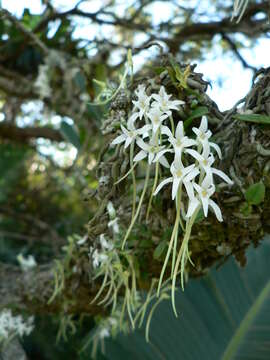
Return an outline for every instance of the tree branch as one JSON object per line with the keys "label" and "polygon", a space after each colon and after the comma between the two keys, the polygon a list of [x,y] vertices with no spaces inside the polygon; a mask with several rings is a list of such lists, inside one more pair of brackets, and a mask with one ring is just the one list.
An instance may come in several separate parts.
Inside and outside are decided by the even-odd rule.
{"label": "tree branch", "polygon": [[243,67],[246,68],[250,69],[255,72],[257,71],[257,68],[252,66],[251,64],[250,66],[242,56],[239,51],[236,45],[229,36],[224,33],[221,33],[222,39],[227,42],[231,49],[235,55],[240,61]]}
{"label": "tree branch", "polygon": [[11,14],[8,10],[4,9],[0,9],[0,18],[4,18],[8,19],[11,23],[13,23],[18,30],[26,37],[30,39],[34,44],[36,44],[39,49],[46,55],[48,55],[49,51],[49,50],[44,44],[32,31],[27,29],[20,21],[16,19],[16,17]]}
{"label": "tree branch", "polygon": [[60,133],[60,132],[56,130],[49,127],[26,127],[22,128],[9,124],[5,122],[0,122],[0,138],[5,140],[9,140],[23,143],[27,143],[31,140],[39,138],[44,138],[53,141],[60,142],[65,140]]}

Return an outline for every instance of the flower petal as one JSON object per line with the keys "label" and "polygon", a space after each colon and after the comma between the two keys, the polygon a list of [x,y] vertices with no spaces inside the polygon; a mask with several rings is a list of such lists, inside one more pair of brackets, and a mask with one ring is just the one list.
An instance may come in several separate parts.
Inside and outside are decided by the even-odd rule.
{"label": "flower petal", "polygon": [[123,134],[121,135],[120,135],[117,137],[112,141],[112,145],[120,144],[121,143],[125,141],[126,140],[126,136]]}
{"label": "flower petal", "polygon": [[146,156],[147,158],[147,153],[143,150],[141,150],[134,158],[134,162],[137,162],[143,160]]}
{"label": "flower petal", "polygon": [[186,189],[187,194],[190,200],[192,200],[194,197],[194,189],[193,185],[189,180],[188,182],[185,178],[183,182],[183,183]]}
{"label": "flower petal", "polygon": [[193,157],[200,162],[202,162],[204,159],[198,152],[192,149],[186,149],[185,152],[189,154]]}
{"label": "flower petal", "polygon": [[181,180],[179,177],[174,177],[173,181],[172,192],[172,200],[174,200],[176,196]]}
{"label": "flower petal", "polygon": [[137,119],[139,116],[139,112],[136,112],[132,114],[129,118],[127,123],[130,124],[134,124],[134,123]]}
{"label": "flower petal", "polygon": [[184,136],[184,132],[183,121],[179,121],[177,125],[175,133],[176,137],[176,139],[182,139]]}
{"label": "flower petal", "polygon": [[219,159],[222,159],[222,155],[220,147],[216,144],[212,142],[209,142],[210,147],[214,148],[216,151],[218,155]]}
{"label": "flower petal", "polygon": [[203,209],[205,217],[207,217],[208,213],[208,209],[209,199],[205,197],[201,196],[200,196],[203,207]]}
{"label": "flower petal", "polygon": [[119,125],[121,126],[121,129],[124,135],[129,136],[129,132],[123,125]]}
{"label": "flower petal", "polygon": [[159,161],[160,164],[167,168],[170,168],[170,166],[166,158],[164,157],[166,156],[161,156],[158,161]]}
{"label": "flower petal", "polygon": [[147,152],[149,149],[149,145],[148,145],[140,138],[138,138],[137,141],[137,145],[142,149]]}
{"label": "flower petal", "polygon": [[231,185],[233,184],[233,181],[223,172],[222,171],[215,168],[212,168],[212,173],[217,175],[221,178],[226,182]]}
{"label": "flower petal", "polygon": [[162,187],[171,182],[173,182],[173,178],[171,177],[169,178],[168,178],[162,181],[157,187],[153,195],[155,196],[160,191]]}
{"label": "flower petal", "polygon": [[127,137],[125,143],[124,147],[125,149],[130,145],[133,140],[131,137]]}
{"label": "flower petal", "polygon": [[173,137],[171,130],[170,131],[169,127],[162,125],[161,128],[161,134],[167,135],[169,138]]}
{"label": "flower petal", "polygon": [[188,210],[186,216],[188,218],[190,218],[194,213],[197,208],[200,204],[199,200],[195,197],[193,197],[189,202]]}
{"label": "flower petal", "polygon": [[219,207],[213,200],[209,199],[209,205],[213,210],[218,220],[218,221],[222,222],[223,220],[221,211]]}
{"label": "flower petal", "polygon": [[155,156],[155,154],[151,152],[149,153],[148,154],[148,162],[150,165],[153,161]]}
{"label": "flower petal", "polygon": [[203,132],[206,132],[208,128],[208,124],[207,117],[205,116],[203,116],[201,120],[200,127],[199,125],[199,130]]}
{"label": "flower petal", "polygon": [[200,172],[199,172],[198,168],[195,168],[189,172],[185,177],[185,181],[190,181],[194,179]]}

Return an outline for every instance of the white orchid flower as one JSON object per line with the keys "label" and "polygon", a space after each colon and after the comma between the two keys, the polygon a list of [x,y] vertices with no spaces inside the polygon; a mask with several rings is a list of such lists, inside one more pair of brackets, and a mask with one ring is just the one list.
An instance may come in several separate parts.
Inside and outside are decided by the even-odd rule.
{"label": "white orchid flower", "polygon": [[132,142],[136,140],[136,138],[140,135],[149,136],[148,131],[150,131],[151,127],[151,125],[146,125],[141,128],[137,129],[135,127],[133,123],[132,122],[128,122],[127,127],[126,129],[122,124],[121,126],[122,134],[117,137],[112,141],[112,145],[116,145],[125,142],[124,146],[125,150]]}
{"label": "white orchid flower", "polygon": [[188,138],[184,133],[184,129],[183,122],[179,121],[177,125],[175,133],[175,138],[173,135],[171,131],[168,127],[163,126],[161,132],[162,130],[162,134],[164,134],[168,136],[168,140],[172,145],[174,149],[176,159],[181,159],[182,153],[185,148],[196,145],[196,141]]}
{"label": "white orchid flower", "polygon": [[108,227],[111,228],[112,228],[112,232],[115,234],[119,234],[120,231],[118,221],[118,217],[114,218],[114,219],[109,221],[108,223]]}
{"label": "white orchid flower", "polygon": [[136,97],[137,95],[138,100],[132,102],[134,106],[134,110],[138,109],[130,118],[130,120],[134,122],[137,118],[142,119],[143,116],[149,111],[150,105],[151,97],[146,94],[144,85],[139,85],[137,89],[135,91]]}
{"label": "white orchid flower", "polygon": [[108,328],[104,327],[99,331],[99,338],[102,339],[109,337],[110,337],[110,332]]}
{"label": "white orchid flower", "polygon": [[151,120],[152,124],[152,129],[154,134],[155,134],[162,124],[163,121],[167,118],[168,118],[168,114],[165,113],[161,111],[160,110],[158,107],[152,107],[148,113],[146,114],[149,119]]}
{"label": "white orchid flower", "polygon": [[165,90],[164,86],[161,86],[159,93],[160,94],[153,94],[152,97],[155,101],[152,103],[152,107],[156,107],[160,109],[161,112],[165,113],[169,116],[171,115],[171,111],[169,110],[179,110],[179,106],[183,105],[186,103],[184,101],[178,100],[170,100],[170,99],[172,95],[168,95]]}
{"label": "white orchid flower", "polygon": [[223,172],[222,171],[212,167],[213,162],[214,163],[215,159],[213,155],[210,151],[209,146],[206,146],[202,154],[200,154],[196,151],[192,149],[187,149],[186,152],[196,159],[199,163],[199,167],[204,170],[207,176],[213,177],[213,173],[221,178],[227,183],[231,185],[233,184],[233,181]]}
{"label": "white orchid flower", "polygon": [[141,149],[138,154],[134,157],[134,162],[137,162],[142,160],[146,158],[148,158],[148,163],[150,164],[154,162],[156,158],[154,157],[159,156],[157,161],[167,168],[171,167],[170,166],[167,160],[164,155],[158,156],[164,147],[165,146],[159,146],[152,137],[152,138],[149,143],[146,143],[140,138],[137,139],[137,144]]}
{"label": "white orchid flower", "polygon": [[212,132],[209,130],[208,129],[208,122],[206,116],[203,116],[199,128],[193,127],[192,130],[196,135],[197,137],[197,142],[203,146],[203,149],[207,146],[211,147],[215,149],[220,159],[222,158],[221,150],[219,146],[217,144],[208,141],[211,136],[212,136]]}
{"label": "white orchid flower", "polygon": [[169,183],[173,183],[172,188],[172,200],[174,200],[176,196],[179,186],[183,183],[188,183],[192,180],[199,174],[199,169],[195,168],[195,164],[193,164],[187,167],[184,167],[181,161],[176,161],[178,162],[173,162],[170,168],[170,169],[172,176],[164,180],[159,184],[154,193],[155,196],[159,191],[160,191],[162,187]]}
{"label": "white orchid flower", "polygon": [[102,249],[110,251],[112,250],[114,246],[113,245],[111,242],[106,240],[105,235],[106,234],[101,234],[100,237],[100,242]]}
{"label": "white orchid flower", "polygon": [[93,267],[96,268],[100,266],[100,265],[106,261],[107,261],[108,257],[107,255],[103,253],[99,253],[98,249],[95,249],[92,253],[93,249],[94,248],[90,247],[90,253],[92,260]]}
{"label": "white orchid flower", "polygon": [[[203,211],[206,218],[208,214],[208,208],[211,207],[217,217],[218,221],[223,222],[221,211],[219,207],[210,197],[214,194],[215,190],[215,186],[213,183],[211,176],[206,176],[202,182],[201,186],[195,183],[192,184],[192,187],[189,186],[189,205],[186,217],[190,218],[201,203],[204,210]],[[194,196],[193,187],[197,191],[198,197]]]}

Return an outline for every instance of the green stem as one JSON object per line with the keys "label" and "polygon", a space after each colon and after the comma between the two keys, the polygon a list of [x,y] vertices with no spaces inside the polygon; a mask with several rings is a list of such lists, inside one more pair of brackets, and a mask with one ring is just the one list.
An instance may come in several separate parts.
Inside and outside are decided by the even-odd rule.
{"label": "green stem", "polygon": [[175,221],[174,226],[169,244],[169,245],[166,256],[161,272],[159,280],[158,288],[157,292],[157,296],[159,296],[163,278],[171,252],[175,237],[175,233],[178,232],[178,227],[180,212],[177,211],[177,215]]}
{"label": "green stem", "polygon": [[[174,241],[172,264],[171,271],[171,277],[172,279],[175,264],[177,247],[178,233],[179,226],[179,222],[177,222],[177,227],[175,232]],[[180,220],[181,220],[180,213],[181,196],[182,190],[182,186],[178,188],[178,191],[176,197],[176,207],[177,213],[176,218]]]}
{"label": "green stem", "polygon": [[116,185],[126,178],[134,169],[138,163],[139,162],[135,162],[134,164],[130,169],[124,176],[114,183],[114,185]]}
{"label": "green stem", "polygon": [[154,192],[155,192],[157,186],[159,171],[159,162],[157,161],[155,165],[155,174],[154,183],[152,189],[151,195],[149,201],[147,209],[146,217],[146,221],[148,221],[149,216],[151,208],[152,201]]}
{"label": "green stem", "polygon": [[158,305],[164,300],[164,298],[162,295],[152,307],[148,316],[148,319],[147,320],[145,332],[146,342],[149,342],[149,331],[151,320],[153,316],[153,314]]}
{"label": "green stem", "polygon": [[171,292],[172,304],[174,312],[177,318],[177,313],[175,305],[175,287],[176,279],[180,262],[181,260],[181,284],[183,291],[184,289],[184,278],[183,278],[186,259],[186,253],[188,250],[188,243],[193,225],[197,215],[200,208],[199,206],[186,224],[186,231],[179,251],[174,270],[172,284]]}
{"label": "green stem", "polygon": [[132,167],[133,162],[134,150],[134,140],[131,145],[130,154],[130,168],[132,169],[131,174],[132,174],[133,192],[132,212],[132,218],[134,217],[136,208],[136,179],[134,169],[134,167]]}
{"label": "green stem", "polygon": [[175,135],[175,130],[174,121],[172,117],[172,115],[170,115],[169,120],[170,118],[171,128],[173,136]]}
{"label": "green stem", "polygon": [[135,215],[132,219],[129,227],[124,238],[122,246],[122,250],[124,249],[125,245],[126,242],[135,223],[140,211],[144,198],[147,188],[149,180],[150,170],[150,164],[147,164],[147,168],[145,180],[144,186],[139,202]]}

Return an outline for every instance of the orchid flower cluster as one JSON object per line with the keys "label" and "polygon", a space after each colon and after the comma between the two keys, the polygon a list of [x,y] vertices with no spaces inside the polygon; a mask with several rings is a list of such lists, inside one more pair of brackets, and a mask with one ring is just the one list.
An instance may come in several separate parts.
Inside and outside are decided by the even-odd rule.
{"label": "orchid flower cluster", "polygon": [[[112,141],[112,145],[124,144],[124,149],[130,148],[130,170],[119,182],[131,173],[133,181],[133,196],[132,219],[124,238],[122,246],[124,247],[139,214],[147,189],[149,182],[151,165],[155,165],[155,171],[154,182],[146,214],[147,221],[151,207],[152,197],[156,195],[168,184],[172,184],[171,197],[176,207],[176,218],[164,263],[159,280],[158,289],[159,295],[166,267],[172,254],[172,261],[171,275],[172,281],[172,302],[175,313],[174,296],[176,278],[180,268],[182,289],[184,286],[184,272],[187,259],[192,263],[188,249],[188,244],[192,227],[201,208],[205,217],[207,217],[209,208],[213,211],[219,221],[222,221],[222,215],[219,207],[212,198],[216,190],[214,176],[217,176],[228,184],[232,184],[231,179],[223,172],[213,167],[217,155],[221,159],[221,151],[218,145],[210,141],[212,133],[208,128],[207,118],[203,116],[199,128],[193,127],[192,131],[194,135],[190,139],[185,133],[183,121],[178,121],[176,129],[172,111],[179,111],[181,106],[185,104],[183,100],[171,100],[172,95],[167,94],[165,88],[161,86],[158,94],[147,95],[145,86],[139,85],[135,93],[138,99],[133,101],[133,110],[125,126],[121,125],[122,133]],[[136,209],[136,187],[135,166],[143,160],[147,160],[145,182],[139,202]],[[165,179],[157,186],[160,172],[160,166],[170,171],[170,176]],[[178,240],[179,225],[181,226],[184,235],[179,251]],[[170,165],[167,158],[168,154],[172,160]],[[135,149],[137,153],[134,157]]]}
{"label": "orchid flower cluster", "polygon": [[0,314],[0,345],[1,345],[15,336],[18,335],[22,337],[24,335],[29,335],[32,331],[34,327],[33,325],[34,317],[29,317],[25,322],[23,319],[21,315],[15,316],[14,317],[9,309],[3,309]]}

